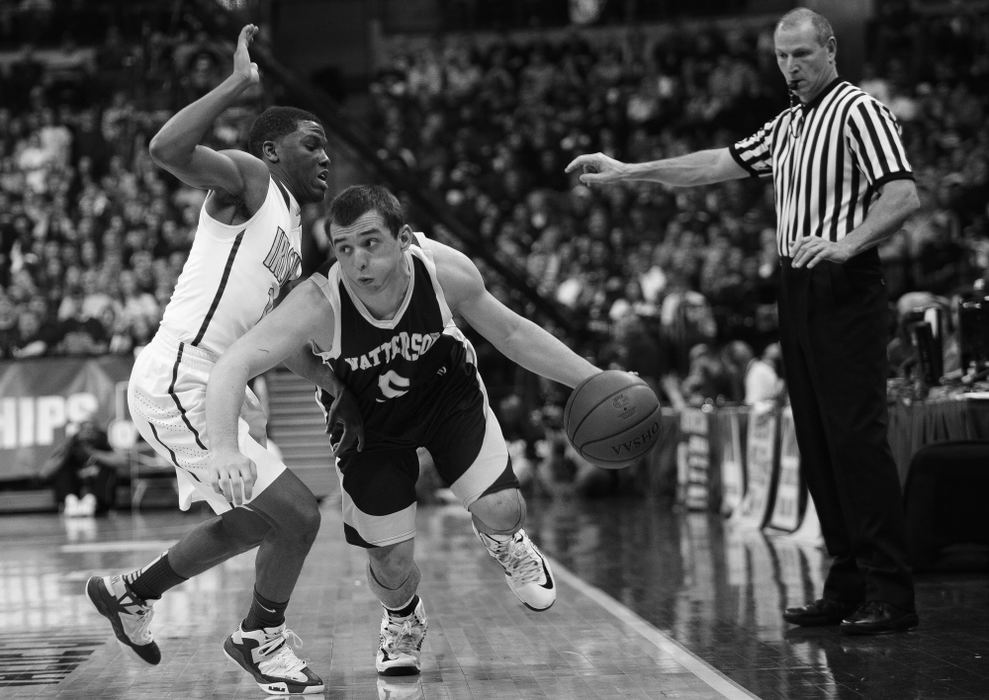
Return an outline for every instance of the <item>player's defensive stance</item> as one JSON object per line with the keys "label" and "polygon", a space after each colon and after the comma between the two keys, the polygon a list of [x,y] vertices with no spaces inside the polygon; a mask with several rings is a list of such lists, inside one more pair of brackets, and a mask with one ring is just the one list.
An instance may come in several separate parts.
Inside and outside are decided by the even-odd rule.
{"label": "player's defensive stance", "polygon": [[[260,687],[270,693],[321,693],[323,682],[291,648],[299,638],[285,626],[285,609],[320,523],[317,501],[307,487],[266,448],[265,417],[256,396],[243,385],[239,388],[230,420],[233,444],[251,458],[252,473],[235,484],[210,464],[210,448],[215,445],[205,419],[206,385],[220,355],[270,310],[283,284],[300,276],[300,204],[323,200],[329,163],[323,127],[313,115],[295,108],[273,107],[260,114],[250,131],[250,153],[237,150],[215,151],[200,144],[216,117],[259,79],[247,49],[258,28],[248,24],[239,35],[232,74],[214,90],[176,113],[150,142],[154,161],[189,185],[208,190],[190,253],[155,337],[136,359],[128,387],[128,406],[142,437],[176,469],[181,509],[200,499],[206,501],[218,515],[191,530],[158,559],[131,573],[89,579],[86,592],[100,613],[110,620],[117,638],[150,664],[158,664],[162,655],[150,629],[154,601],[170,588],[242,552],[257,548],[254,599],[245,619],[223,644],[224,652],[252,675]],[[293,369],[321,385],[331,381],[330,372],[309,354],[285,358]]]}

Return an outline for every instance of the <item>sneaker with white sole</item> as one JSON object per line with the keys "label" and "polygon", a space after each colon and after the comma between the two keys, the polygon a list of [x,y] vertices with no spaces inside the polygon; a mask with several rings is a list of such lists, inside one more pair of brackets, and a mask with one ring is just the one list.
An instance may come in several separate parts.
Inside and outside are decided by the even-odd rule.
{"label": "sneaker with white sole", "polygon": [[557,596],[555,582],[548,562],[522,529],[518,531],[508,540],[501,542],[477,530],[475,525],[475,532],[490,554],[503,568],[508,586],[525,606],[534,611],[543,611],[552,606]]}
{"label": "sneaker with white sole", "polygon": [[247,631],[240,627],[224,641],[223,648],[225,655],[252,675],[260,688],[269,694],[301,694],[322,693],[324,689],[323,681],[309,668],[308,659],[300,659],[294,651],[302,647],[301,639],[283,623],[281,626]]}
{"label": "sneaker with white sole", "polygon": [[403,618],[390,617],[387,610],[383,611],[383,616],[380,627],[379,648],[376,658],[376,667],[379,674],[387,676],[414,675],[420,673],[420,653],[428,625],[422,600],[420,599],[412,614]]}
{"label": "sneaker with white sole", "polygon": [[86,590],[87,595],[99,613],[110,621],[116,638],[123,644],[129,647],[144,661],[155,666],[162,660],[160,650],[151,633],[150,626],[153,616],[153,608],[151,604],[137,597],[120,575],[105,577],[94,576],[87,581]]}
{"label": "sneaker with white sole", "polygon": [[309,668],[307,659],[299,659],[293,648],[301,648],[302,643],[298,636],[283,624],[277,627],[246,631],[241,626],[224,641],[223,648],[225,655],[252,675],[260,688],[270,694],[299,694],[322,693],[324,689],[323,681]]}

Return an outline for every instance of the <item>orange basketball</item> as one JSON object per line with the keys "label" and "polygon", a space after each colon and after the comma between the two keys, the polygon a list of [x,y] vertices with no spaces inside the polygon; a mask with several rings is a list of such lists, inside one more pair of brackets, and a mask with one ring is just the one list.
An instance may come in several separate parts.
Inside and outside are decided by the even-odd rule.
{"label": "orange basketball", "polygon": [[625,371],[607,370],[588,378],[575,388],[565,406],[563,420],[566,435],[575,449],[589,462],[606,469],[619,469],[629,466],[652,449],[660,437],[660,403],[655,393],[642,378]]}

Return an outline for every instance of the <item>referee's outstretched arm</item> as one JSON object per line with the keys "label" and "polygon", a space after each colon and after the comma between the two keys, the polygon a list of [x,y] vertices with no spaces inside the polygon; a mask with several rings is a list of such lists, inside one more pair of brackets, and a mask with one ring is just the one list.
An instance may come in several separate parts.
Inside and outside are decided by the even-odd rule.
{"label": "referee's outstretched arm", "polygon": [[671,158],[639,163],[625,163],[602,153],[584,154],[576,157],[565,168],[566,174],[580,169],[579,181],[586,185],[609,184],[624,181],[651,181],[673,186],[692,186],[710,184],[744,178],[750,175],[732,156],[729,149],[725,148],[703,150]]}

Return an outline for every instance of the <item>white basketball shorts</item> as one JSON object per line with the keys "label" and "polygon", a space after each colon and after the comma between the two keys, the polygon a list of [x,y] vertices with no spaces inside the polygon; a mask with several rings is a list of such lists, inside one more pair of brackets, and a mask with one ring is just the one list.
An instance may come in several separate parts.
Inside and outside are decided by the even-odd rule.
{"label": "white basketball shorts", "polygon": [[[163,327],[139,354],[132,369],[128,386],[128,404],[132,419],[139,432],[158,454],[175,467],[179,493],[179,507],[187,511],[193,501],[204,500],[219,514],[233,507],[208,484],[207,473],[209,443],[205,417],[205,397],[208,378],[217,358],[213,353],[177,340]],[[285,465],[266,448],[266,416],[258,399],[250,389],[246,389],[239,421],[239,444],[241,452],[256,464],[257,478],[252,491],[253,500],[285,470]]]}

